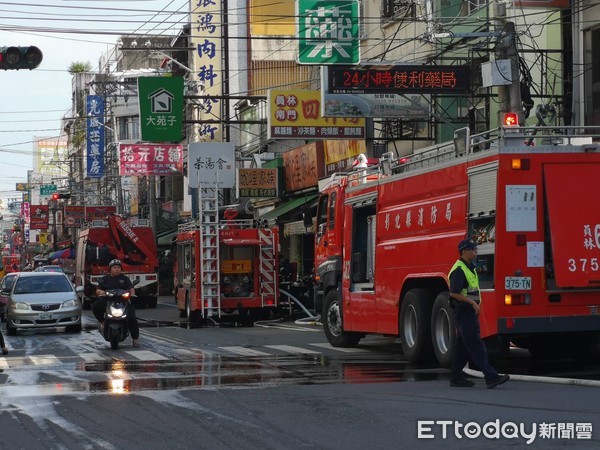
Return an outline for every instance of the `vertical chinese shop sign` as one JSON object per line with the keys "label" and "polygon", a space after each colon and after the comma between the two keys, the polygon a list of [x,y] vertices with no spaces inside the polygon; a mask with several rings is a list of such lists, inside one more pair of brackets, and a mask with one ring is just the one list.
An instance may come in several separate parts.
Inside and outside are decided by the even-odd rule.
{"label": "vertical chinese shop sign", "polygon": [[222,127],[218,122],[222,120],[219,99],[223,94],[222,49],[222,27],[223,19],[222,2],[214,0],[197,0],[192,15],[194,19],[192,30],[192,44],[196,49],[194,66],[197,70],[198,81],[203,82],[205,98],[200,100],[203,118],[212,122],[200,124],[199,134],[205,141],[222,141]]}
{"label": "vertical chinese shop sign", "polygon": [[86,136],[87,145],[86,162],[87,176],[91,178],[100,178],[104,176],[104,143],[105,139],[104,120],[104,101],[102,97],[97,95],[88,95],[86,99],[86,115],[87,119]]}

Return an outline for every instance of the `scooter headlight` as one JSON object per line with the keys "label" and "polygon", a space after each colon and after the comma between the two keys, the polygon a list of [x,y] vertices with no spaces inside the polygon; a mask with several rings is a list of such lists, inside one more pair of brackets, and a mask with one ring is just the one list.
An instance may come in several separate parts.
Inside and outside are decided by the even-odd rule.
{"label": "scooter headlight", "polygon": [[120,318],[123,316],[123,309],[119,308],[115,308],[111,306],[109,309],[110,315],[111,317]]}

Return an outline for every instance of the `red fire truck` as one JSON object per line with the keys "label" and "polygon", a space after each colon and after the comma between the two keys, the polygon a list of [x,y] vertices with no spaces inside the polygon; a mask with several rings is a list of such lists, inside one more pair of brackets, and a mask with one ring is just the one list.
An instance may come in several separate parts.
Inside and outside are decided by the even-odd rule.
{"label": "red fire truck", "polygon": [[158,294],[158,260],[155,236],[148,220],[135,217],[126,219],[116,214],[110,214],[106,220],[91,220],[86,226],[79,230],[76,255],[75,282],[76,286],[84,286],[84,291],[80,294],[84,308],[88,308],[95,297],[96,287],[100,278],[109,273],[109,262],[113,259],[119,259],[122,263],[123,271],[132,281],[139,280],[135,288],[136,296],[133,300],[136,305],[155,308],[157,304]]}
{"label": "red fire truck", "polygon": [[597,347],[600,325],[600,210],[597,206],[596,178],[600,172],[600,146],[578,129],[554,129],[515,127],[470,137],[467,130],[452,143],[434,146],[400,159],[386,153],[378,166],[332,177],[322,191],[318,206],[315,242],[315,272],[319,283],[315,300],[322,308],[322,320],[328,341],[336,347],[354,346],[368,333],[400,336],[404,354],[412,362],[436,357],[441,366],[450,367],[454,337],[453,315],[448,302],[448,272],[458,257],[457,243],[468,236],[479,243],[477,263],[482,298],[481,333],[485,340],[507,350],[509,342],[529,349],[535,355],[549,355],[560,349],[572,356],[589,353]]}
{"label": "red fire truck", "polygon": [[196,221],[180,225],[177,236],[176,300],[181,317],[187,317],[191,321],[199,321],[208,319],[217,320],[224,314],[238,313],[243,316],[247,315],[254,319],[267,318],[272,310],[278,306],[278,234],[277,227],[258,227],[255,221],[251,219],[227,220],[220,224],[216,223],[200,224]]}

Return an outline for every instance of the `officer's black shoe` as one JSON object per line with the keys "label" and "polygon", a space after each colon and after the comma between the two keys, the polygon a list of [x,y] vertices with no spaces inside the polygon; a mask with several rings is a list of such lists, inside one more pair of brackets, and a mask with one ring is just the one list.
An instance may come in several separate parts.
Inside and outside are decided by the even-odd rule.
{"label": "officer's black shoe", "polygon": [[507,375],[499,375],[489,380],[486,380],[486,385],[488,389],[492,389],[506,382],[510,379],[510,376],[506,374]]}
{"label": "officer's black shoe", "polygon": [[459,378],[461,379],[450,380],[450,386],[453,387],[471,387],[475,386],[475,383],[464,378]]}

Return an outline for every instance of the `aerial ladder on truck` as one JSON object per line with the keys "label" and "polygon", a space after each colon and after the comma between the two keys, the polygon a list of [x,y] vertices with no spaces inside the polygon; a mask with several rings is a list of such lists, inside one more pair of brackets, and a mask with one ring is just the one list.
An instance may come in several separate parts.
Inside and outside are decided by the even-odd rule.
{"label": "aerial ladder on truck", "polygon": [[207,321],[218,322],[224,315],[231,316],[238,315],[242,320],[267,318],[272,310],[278,307],[278,258],[279,244],[277,227],[261,226],[259,222],[253,219],[234,220],[231,214],[223,214],[224,220],[220,220],[219,209],[218,188],[201,188],[198,199],[199,209],[199,216],[197,220],[179,225],[177,239],[177,277],[175,293],[177,304],[181,317],[186,317],[192,322]]}
{"label": "aerial ladder on truck", "polygon": [[214,188],[199,188],[200,202],[199,212],[201,236],[200,237],[200,251],[201,279],[197,286],[201,294],[201,313],[204,318],[216,316],[220,317],[221,313],[220,304],[220,269],[219,246],[219,225],[218,202],[218,190],[215,186]]}

